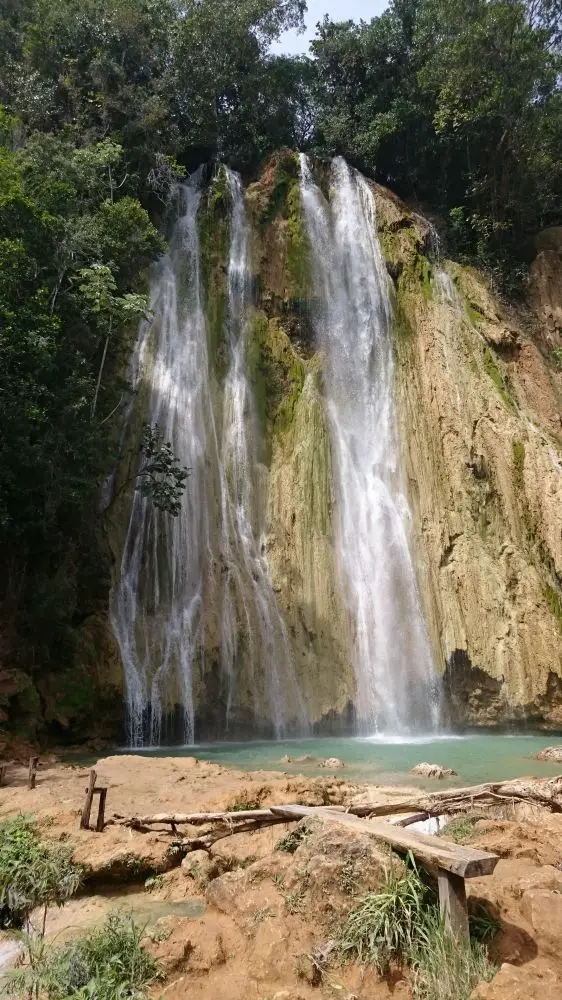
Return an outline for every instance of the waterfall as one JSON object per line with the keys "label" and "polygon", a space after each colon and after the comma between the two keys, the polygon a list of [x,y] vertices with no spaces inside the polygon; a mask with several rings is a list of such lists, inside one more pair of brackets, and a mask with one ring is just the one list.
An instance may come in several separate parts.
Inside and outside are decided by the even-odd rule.
{"label": "waterfall", "polygon": [[201,194],[199,172],[179,190],[179,216],[172,235],[169,253],[156,265],[151,288],[151,322],[142,325],[136,351],[139,384],[152,354],[152,369],[149,374],[148,422],[158,425],[182,465],[191,471],[178,518],[160,512],[138,491],[134,491],[118,581],[111,600],[111,624],[119,644],[124,668],[130,744],[160,743],[167,714],[173,706],[180,706],[184,741],[192,742],[194,731],[192,671],[201,646],[204,571],[209,551],[208,503],[205,468],[209,440],[213,431],[213,415],[210,398],[205,316],[202,302],[197,217]]}
{"label": "waterfall", "polygon": [[[192,743],[195,731],[194,668],[200,665],[204,693],[206,659],[217,659],[219,683],[226,690],[222,731],[227,736],[232,718],[249,711],[255,733],[307,733],[308,716],[297,682],[287,630],[270,577],[266,554],[263,480],[268,471],[259,463],[260,433],[247,368],[247,350],[252,318],[250,242],[240,176],[226,169],[230,201],[230,233],[225,330],[229,364],[221,394],[212,390],[201,274],[197,217],[201,199],[200,171],[179,190],[179,214],[167,254],[155,267],[151,289],[151,319],[140,326],[130,376],[139,398],[126,417],[133,437],[135,408],[142,409],[149,423],[157,425],[182,465],[191,471],[178,517],[158,512],[138,490],[133,493],[119,576],[111,594],[111,624],[120,647],[125,677],[130,744],[159,744],[164,736],[177,736],[176,713],[179,707],[183,742]],[[217,621],[218,638],[209,639],[210,651],[206,649],[206,618]],[[211,708],[219,715],[222,703]]]}
{"label": "waterfall", "polygon": [[[245,636],[251,672],[255,716],[270,719],[277,739],[285,734],[289,725],[301,733],[308,728],[307,713],[298,688],[287,631],[273,588],[266,557],[266,546],[261,499],[256,487],[264,477],[258,463],[259,432],[253,399],[247,376],[247,350],[251,319],[251,274],[249,235],[242,184],[239,175],[225,167],[231,202],[226,335],[229,353],[229,366],[224,388],[222,441],[220,470],[222,531],[221,536],[221,557],[224,578],[221,629],[221,661],[229,679],[229,693],[227,715],[235,696],[236,674],[235,667],[239,652],[239,635]],[[265,705],[260,703],[260,692],[265,683]]]}
{"label": "waterfall", "polygon": [[338,514],[337,552],[343,586],[353,624],[358,723],[361,733],[421,731],[435,727],[438,708],[433,663],[409,546],[409,510],[402,482],[393,395],[394,370],[391,335],[391,306],[389,280],[377,235],[374,194],[369,184],[339,157],[332,163],[330,204],[313,181],[307,158],[301,155],[301,194],[310,245],[314,290],[313,319],[319,345],[325,356],[325,391],[334,458],[336,507]]}

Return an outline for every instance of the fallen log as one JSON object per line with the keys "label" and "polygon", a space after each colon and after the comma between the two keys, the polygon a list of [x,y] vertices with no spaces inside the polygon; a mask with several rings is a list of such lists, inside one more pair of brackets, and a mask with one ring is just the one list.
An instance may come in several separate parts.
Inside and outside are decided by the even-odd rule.
{"label": "fallen log", "polygon": [[220,827],[200,836],[192,838],[184,838],[175,842],[187,853],[196,850],[208,850],[218,841],[237,834],[244,833],[250,833],[276,825],[287,823],[287,819],[270,814],[269,819],[262,819],[254,823],[247,821],[239,824]]}
{"label": "fallen log", "polygon": [[162,825],[179,826],[183,825],[198,826],[216,822],[238,822],[249,819],[257,820],[271,818],[271,812],[268,807],[264,809],[184,814],[176,813],[164,813],[147,816],[137,816],[126,818],[115,814],[112,822],[117,825],[145,827],[156,825]]}
{"label": "fallen log", "polygon": [[363,804],[350,806],[346,811],[358,816],[367,817],[379,817],[395,813],[421,811],[433,816],[465,811],[477,802],[479,806],[497,804],[498,802],[523,801],[543,806],[554,812],[562,812],[562,776],[547,779],[522,778],[451,789],[428,793],[421,792],[406,799],[382,804]]}

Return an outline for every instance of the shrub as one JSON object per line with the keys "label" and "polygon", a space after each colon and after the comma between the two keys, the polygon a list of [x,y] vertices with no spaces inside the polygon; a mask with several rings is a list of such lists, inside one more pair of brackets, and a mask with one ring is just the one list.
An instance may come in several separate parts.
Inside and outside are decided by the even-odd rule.
{"label": "shrub", "polygon": [[45,996],[50,1000],[145,1000],[147,987],[157,979],[157,964],[141,946],[142,933],[130,917],[114,913],[109,915],[104,925],[91,931],[87,936],[56,949],[49,949],[42,940],[36,937],[32,950],[28,949],[29,958],[25,966],[6,977],[5,995],[19,997]]}
{"label": "shrub", "polygon": [[40,841],[34,821],[30,817],[20,816],[0,822],[0,926],[20,926],[36,906],[60,905],[77,891],[81,877],[81,869],[71,861],[72,847],[67,844],[48,844]]}

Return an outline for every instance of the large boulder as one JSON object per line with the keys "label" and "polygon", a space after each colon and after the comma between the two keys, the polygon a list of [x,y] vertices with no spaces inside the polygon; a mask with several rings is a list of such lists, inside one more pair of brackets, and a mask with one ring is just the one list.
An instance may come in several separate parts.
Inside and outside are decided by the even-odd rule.
{"label": "large boulder", "polygon": [[440,765],[432,764],[425,762],[421,762],[411,769],[412,774],[423,777],[441,780],[444,778],[449,777],[456,776],[457,772],[449,768]]}
{"label": "large boulder", "polygon": [[534,755],[534,759],[551,761],[556,763],[561,762],[562,764],[562,746],[551,746],[545,748],[536,754]]}

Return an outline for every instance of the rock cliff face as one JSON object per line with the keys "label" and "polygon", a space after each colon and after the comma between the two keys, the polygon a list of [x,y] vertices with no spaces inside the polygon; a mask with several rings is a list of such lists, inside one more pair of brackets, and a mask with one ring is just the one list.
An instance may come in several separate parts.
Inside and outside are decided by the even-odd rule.
{"label": "rock cliff face", "polygon": [[[380,237],[395,287],[395,334],[398,414],[413,517],[411,534],[437,669],[443,674],[449,716],[454,724],[497,725],[519,722],[554,728],[562,723],[562,497],[560,324],[560,234],[552,230],[539,238],[526,301],[509,308],[494,297],[483,274],[446,260],[437,261],[429,226],[384,189],[376,187]],[[350,625],[340,599],[333,541],[333,495],[330,450],[322,392],[322,360],[315,347],[308,316],[310,296],[307,253],[293,157],[282,153],[246,193],[252,218],[257,306],[255,326],[255,385],[263,404],[266,465],[267,553],[276,592],[290,631],[298,678],[314,725],[349,726],[354,695]]]}
{"label": "rock cliff face", "polygon": [[423,252],[428,238],[423,226],[387,193],[378,190],[381,235],[396,278],[398,405],[414,521],[412,531],[419,563],[419,575],[437,664],[443,672],[453,722],[492,726],[513,721],[556,727],[562,723],[562,486],[560,398],[561,376],[553,344],[560,343],[559,311],[553,277],[557,253],[536,260],[532,271],[530,295],[535,311],[523,305],[511,310],[494,299],[482,275],[447,261],[428,261]]}
{"label": "rock cliff face", "polygon": [[[553,728],[562,726],[562,255],[562,233],[553,229],[539,237],[525,301],[507,306],[494,297],[483,274],[438,257],[432,227],[386,190],[375,185],[379,233],[394,288],[397,411],[412,514],[411,538],[436,666],[444,678],[447,711],[454,725],[498,726],[514,722]],[[297,158],[281,151],[245,194],[251,228],[253,307],[247,366],[259,419],[261,444],[256,487],[261,499],[264,541],[273,587],[287,627],[297,679],[313,729],[334,733],[351,728],[355,693],[350,619],[342,602],[334,549],[334,494],[331,454],[322,384],[322,358],[312,334],[309,258],[299,193]],[[102,735],[118,735],[121,692],[116,644],[102,616],[87,625],[72,677],[45,678],[39,693],[21,676],[0,676],[0,711],[13,715],[23,732],[27,715],[41,712],[52,735],[78,740],[99,731],[100,714],[107,722]],[[220,174],[202,200],[199,223],[213,394],[219,414],[227,360],[224,333],[228,232],[226,195]],[[199,735],[221,736],[227,694],[219,666],[220,607],[218,585],[220,567],[215,563],[206,584],[203,647],[193,684]],[[234,718],[239,734],[249,735],[257,723],[252,693],[260,684],[241,657]],[[117,574],[131,497],[124,491],[105,514],[108,541]],[[141,384],[131,435],[140,430],[145,392]],[[261,732],[268,733],[268,719],[258,720]],[[175,691],[169,691],[169,710],[174,710]],[[218,517],[216,493],[211,518]]]}

